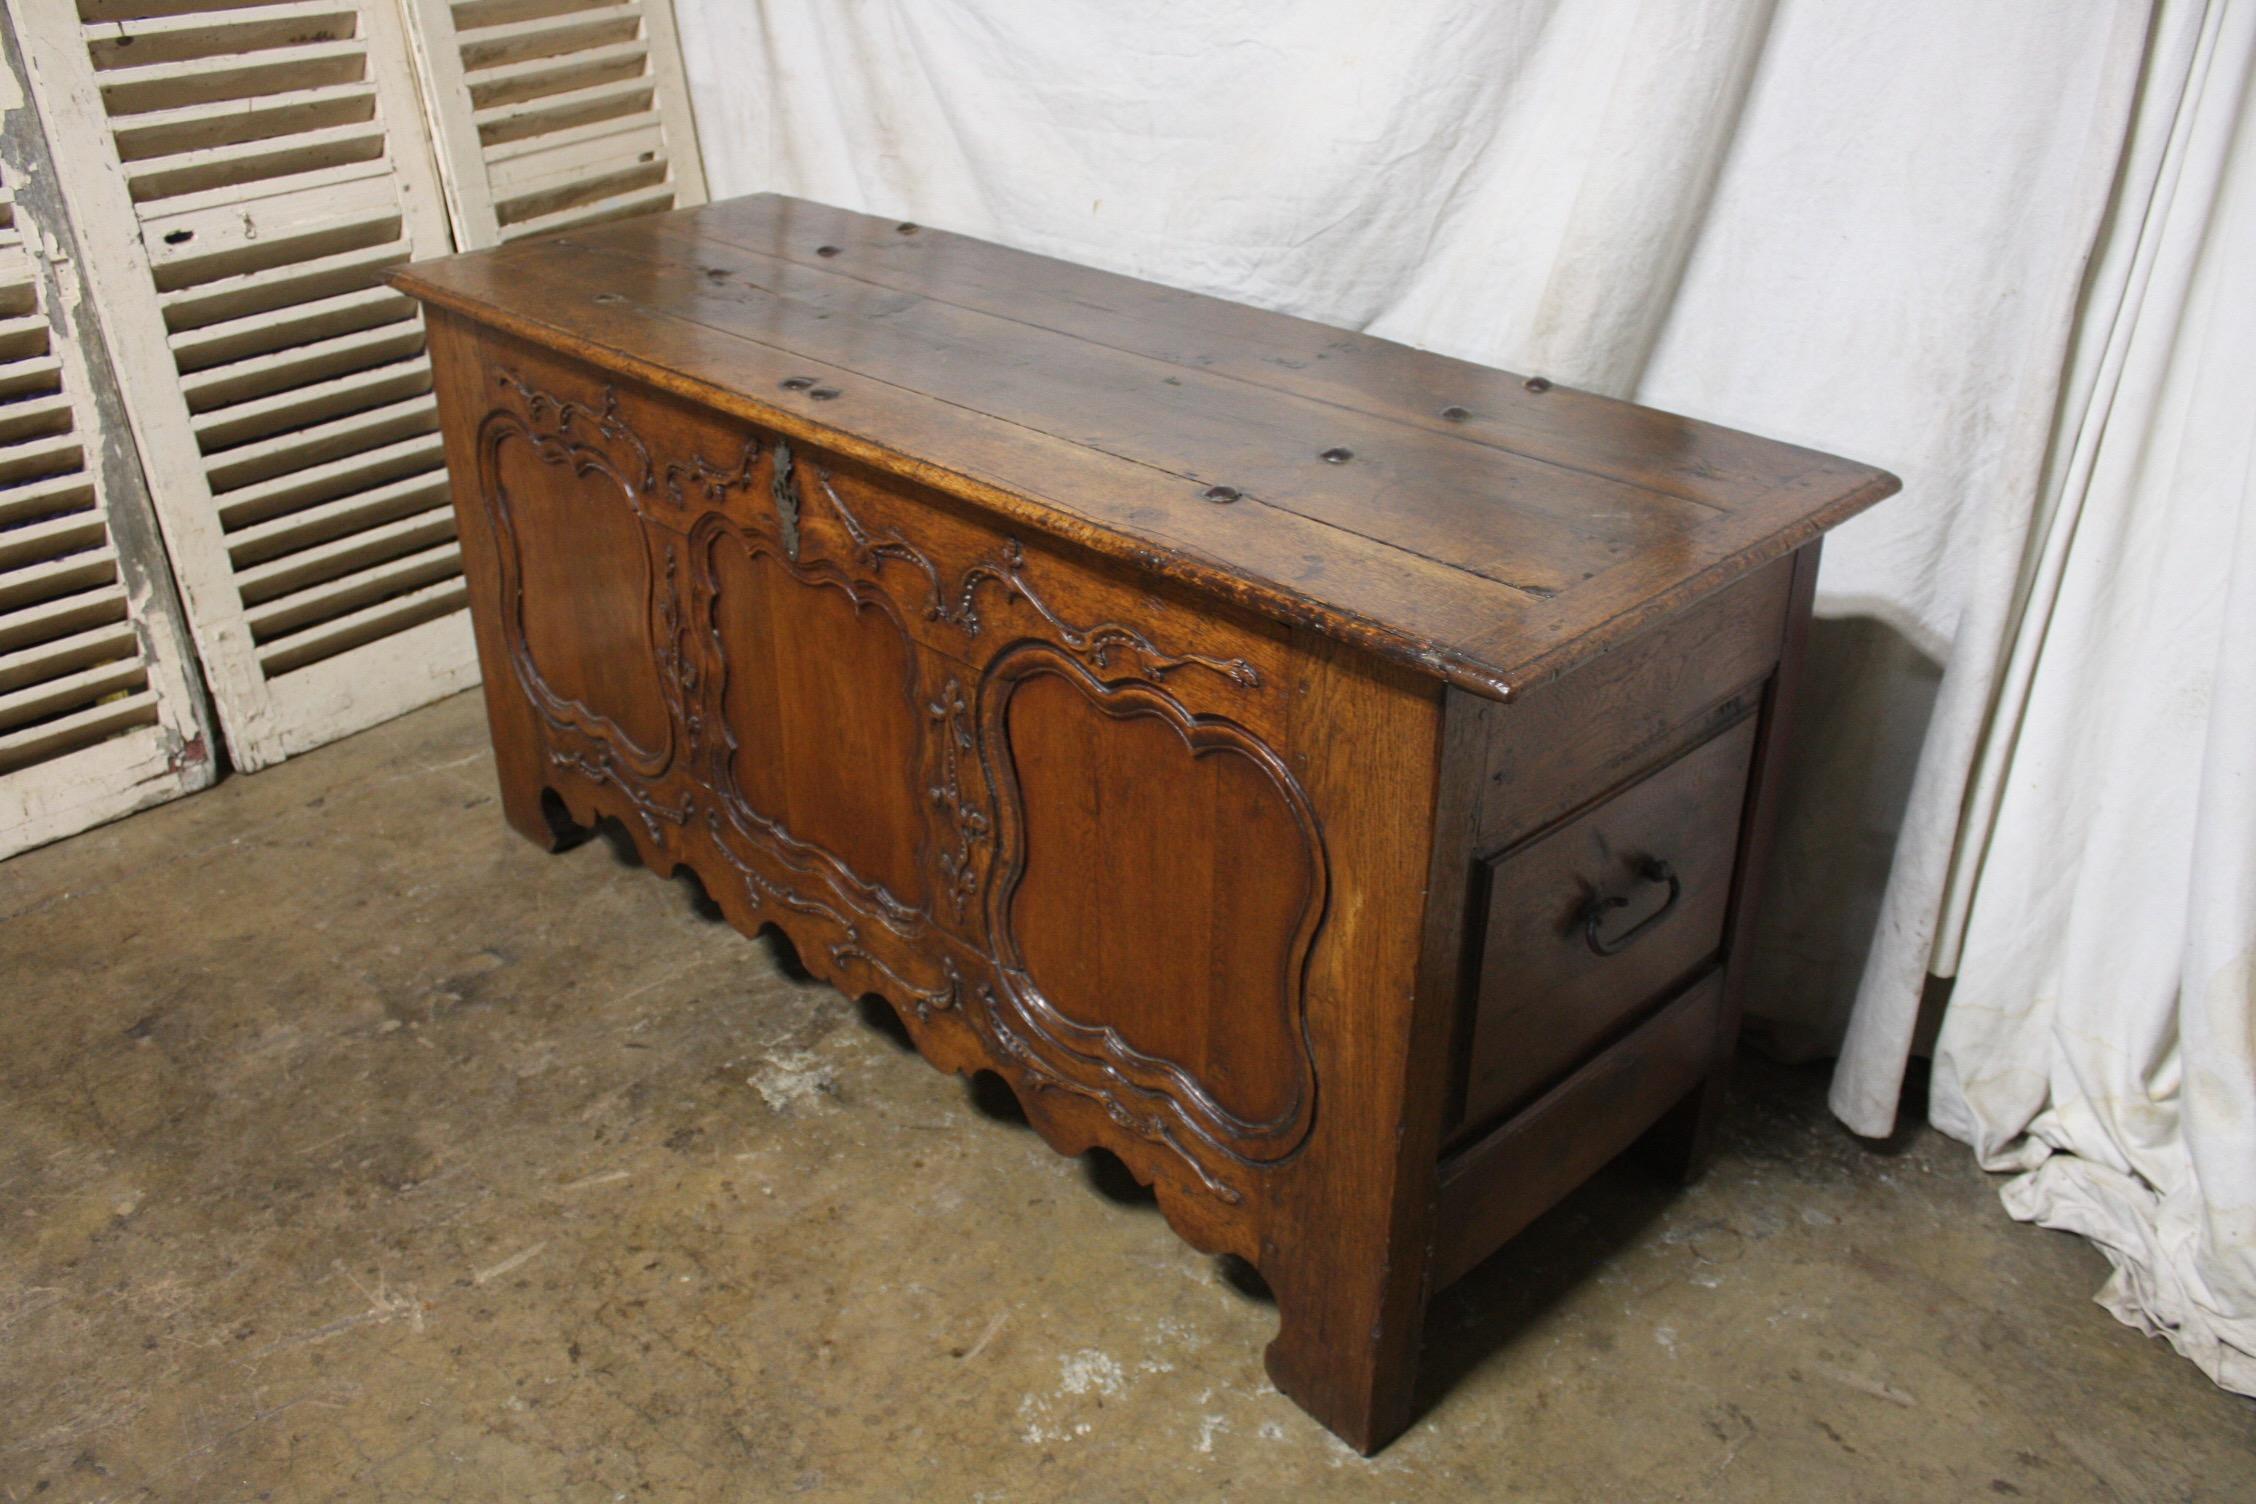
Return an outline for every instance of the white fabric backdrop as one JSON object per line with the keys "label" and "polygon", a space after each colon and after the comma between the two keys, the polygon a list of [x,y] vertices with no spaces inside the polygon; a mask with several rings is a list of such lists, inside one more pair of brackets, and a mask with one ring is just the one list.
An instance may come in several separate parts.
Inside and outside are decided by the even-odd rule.
{"label": "white fabric backdrop", "polygon": [[2256,46],[2256,5],[2174,6],[2162,15],[2115,206],[2094,274],[2026,597],[1980,762],[1957,863],[1965,915],[1956,982],[1936,1054],[1934,1121],[1975,1145],[1987,1167],[2025,1171],[2004,1193],[2014,1215],[2091,1236],[2118,1268],[2099,1299],[2127,1322],[2164,1335],[2224,1385],[2256,1395],[2256,697]]}
{"label": "white fabric backdrop", "polygon": [[[2232,65],[2245,75],[2247,2],[1937,1],[1849,7],[1822,0],[1417,0],[1135,4],[1112,0],[676,0],[714,193],[780,189],[1238,298],[1826,448],[1896,469],[1907,489],[1829,541],[1812,649],[1813,682],[1750,999],[1783,1045],[1832,1049],[1847,1031],[1834,1108],[1859,1132],[1889,1132],[1930,966],[1966,958],[1936,1080],[1935,1118],[1997,1166],[2036,1170],[2008,1188],[2013,1211],[2098,1237],[2126,1271],[2105,1298],[2240,1386],[2256,1339],[2256,1282],[2247,1265],[2256,1163],[2247,953],[2256,918],[2246,672],[2223,659],[2226,555],[2250,413],[2246,332],[2196,360],[2182,331],[2245,311],[2247,289],[2196,277],[2236,108]],[[2237,1037],[2240,1075],[2179,1106],[2177,981],[2184,977],[2209,1034]],[[2199,112],[2204,156],[2162,149]],[[2141,445],[2145,418],[2174,424],[2166,445]]]}

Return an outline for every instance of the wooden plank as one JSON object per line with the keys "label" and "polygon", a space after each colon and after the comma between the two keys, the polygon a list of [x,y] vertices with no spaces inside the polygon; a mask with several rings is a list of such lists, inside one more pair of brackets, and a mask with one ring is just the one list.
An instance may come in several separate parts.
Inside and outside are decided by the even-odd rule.
{"label": "wooden plank", "polygon": [[1382,417],[1416,429],[1606,476],[1645,489],[1729,509],[1775,486],[1779,476],[1827,458],[1806,450],[1338,327],[997,245],[926,226],[904,236],[894,222],[781,195],[758,194],[712,205],[695,219],[693,234],[881,288],[948,301],[1177,365],[1221,374],[1283,396]]}

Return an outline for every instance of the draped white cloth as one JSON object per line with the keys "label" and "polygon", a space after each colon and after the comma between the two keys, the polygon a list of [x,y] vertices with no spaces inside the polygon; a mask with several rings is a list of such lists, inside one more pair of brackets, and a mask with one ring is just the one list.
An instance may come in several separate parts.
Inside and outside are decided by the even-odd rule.
{"label": "draped white cloth", "polygon": [[1841,452],[1897,470],[1907,489],[1829,541],[1811,650],[1813,683],[1749,997],[1780,1043],[1842,1049],[1833,1105],[1858,1132],[1889,1132],[1930,970],[1959,973],[1938,1049],[1932,1116],[2001,1170],[2014,1214],[2085,1233],[2118,1264],[2103,1301],[2241,1389],[2256,1388],[2256,1013],[2249,968],[2256,927],[2256,692],[2243,645],[2256,639],[2256,524],[2245,523],[2252,418],[2250,0],[1905,1],[1853,8],[1819,0],[1302,0],[1168,5],[1107,0],[677,0],[706,166],[716,194],[779,189],[1229,296]]}

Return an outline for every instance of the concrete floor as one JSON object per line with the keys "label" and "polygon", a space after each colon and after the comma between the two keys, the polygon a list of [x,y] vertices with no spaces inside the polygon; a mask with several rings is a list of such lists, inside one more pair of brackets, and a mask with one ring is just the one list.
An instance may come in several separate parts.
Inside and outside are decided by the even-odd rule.
{"label": "concrete floor", "polygon": [[1275,1314],[1225,1269],[1179,1244],[1116,1166],[1059,1159],[989,1096],[926,1068],[882,1026],[700,912],[692,890],[627,868],[604,841],[544,858],[500,822],[475,698],[462,697],[314,755],[0,867],[0,1500],[1268,1500],[2135,1500],[2256,1498],[2256,1410],[2089,1304],[2104,1265],[2083,1243],[2011,1224],[1963,1150],[1924,1131],[1887,1150],[1859,1145],[1823,1115],[1821,1075],[1748,1064],[1715,1171],[1684,1193],[1617,1166],[1440,1302],[1429,1339],[1434,1402],[1415,1430],[1376,1460],[1355,1458],[1266,1385],[1259,1360]]}

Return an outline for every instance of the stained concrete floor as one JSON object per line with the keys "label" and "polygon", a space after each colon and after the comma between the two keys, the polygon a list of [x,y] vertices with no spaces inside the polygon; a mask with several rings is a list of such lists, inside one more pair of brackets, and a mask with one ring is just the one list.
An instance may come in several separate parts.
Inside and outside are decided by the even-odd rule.
{"label": "stained concrete floor", "polygon": [[1329,1500],[2131,1500],[2256,1498],[2256,1411],[2088,1303],[2104,1266],[2081,1242],[2010,1224],[1963,1150],[1924,1131],[1882,1151],[1857,1144],[1823,1115],[1821,1076],[1749,1063],[1709,1178],[1681,1193],[1617,1166],[1440,1301],[1430,1330],[1431,1409],[1377,1460],[1351,1455],[1266,1385],[1259,1358],[1275,1317],[1242,1276],[1181,1246],[1114,1164],[1057,1158],[991,1094],[928,1070],[875,1021],[701,912],[692,889],[630,869],[604,841],[545,858],[501,824],[474,697],[462,697],[318,753],[0,867],[0,1500]]}

